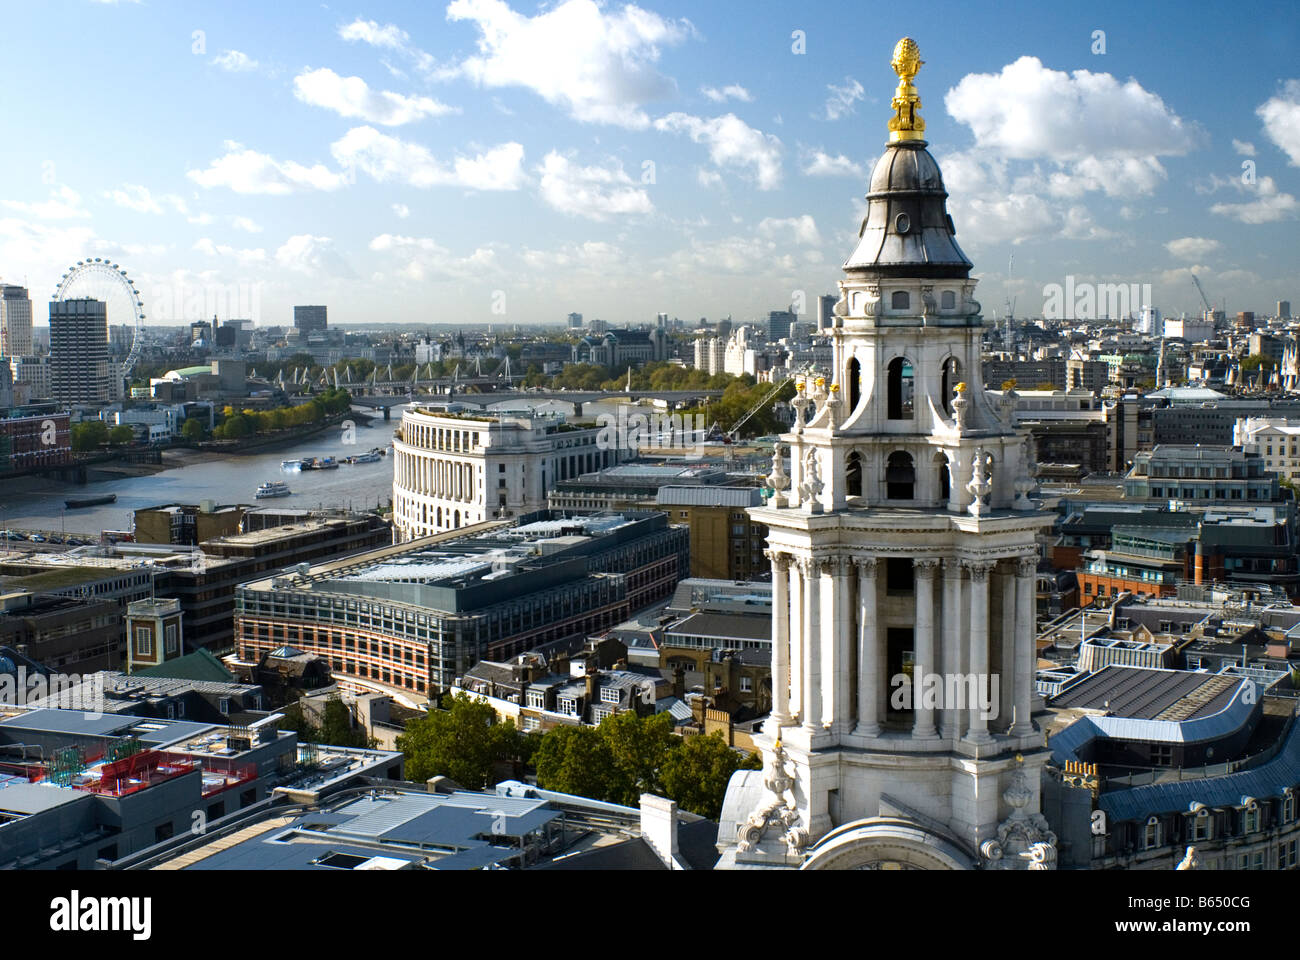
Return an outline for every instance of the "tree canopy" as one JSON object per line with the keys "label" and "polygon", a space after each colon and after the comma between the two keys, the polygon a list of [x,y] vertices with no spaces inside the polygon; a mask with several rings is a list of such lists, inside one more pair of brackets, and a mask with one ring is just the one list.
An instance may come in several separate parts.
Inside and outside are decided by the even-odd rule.
{"label": "tree canopy", "polygon": [[494,766],[499,763],[525,760],[531,752],[530,738],[520,733],[512,721],[499,722],[490,704],[459,694],[450,700],[447,710],[430,710],[428,714],[409,723],[404,734],[397,738],[397,747],[405,754],[407,778],[416,781],[426,780],[434,776],[446,776],[467,789],[481,789],[490,785]]}

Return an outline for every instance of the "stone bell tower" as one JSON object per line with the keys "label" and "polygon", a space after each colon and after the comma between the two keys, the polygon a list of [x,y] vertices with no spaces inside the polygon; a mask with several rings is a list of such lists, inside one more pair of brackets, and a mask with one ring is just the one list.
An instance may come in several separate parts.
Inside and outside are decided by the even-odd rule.
{"label": "stone bell tower", "polygon": [[[981,382],[982,320],[967,259],[957,244],[940,171],[927,148],[914,77],[922,64],[916,44],[906,37],[895,48],[892,65],[899,78],[887,147],[872,172],[859,244],[846,262],[830,327],[833,361],[828,376],[798,385],[796,425],[778,444],[772,479],[778,495],[749,513],[768,528],[773,580],[773,712],[760,742],[765,771],[737,773],[729,787],[719,834],[720,866],[923,868],[1051,867],[1056,843],[1039,814],[1039,771],[1047,756],[1043,735],[1030,720],[1035,666],[1036,534],[1052,522],[1033,500],[1032,441],[1014,426],[1015,389],[990,394]],[[784,475],[782,443],[789,447],[791,471]]]}

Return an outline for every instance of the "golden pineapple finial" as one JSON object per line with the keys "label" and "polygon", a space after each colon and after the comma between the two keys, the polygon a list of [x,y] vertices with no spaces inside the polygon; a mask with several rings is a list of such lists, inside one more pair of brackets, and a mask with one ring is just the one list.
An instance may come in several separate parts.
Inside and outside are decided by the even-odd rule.
{"label": "golden pineapple finial", "polygon": [[925,124],[918,111],[921,106],[920,98],[912,82],[924,62],[920,57],[918,45],[911,38],[906,37],[899,41],[894,50],[891,65],[900,79],[891,104],[896,114],[889,120],[890,142],[924,139]]}

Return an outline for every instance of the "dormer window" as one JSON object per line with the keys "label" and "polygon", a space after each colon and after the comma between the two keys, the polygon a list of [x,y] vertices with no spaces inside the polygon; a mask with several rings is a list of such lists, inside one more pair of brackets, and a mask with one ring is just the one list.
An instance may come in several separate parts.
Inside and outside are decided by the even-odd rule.
{"label": "dormer window", "polygon": [[906,291],[894,291],[891,295],[891,309],[898,311],[906,311],[910,310],[910,294]]}

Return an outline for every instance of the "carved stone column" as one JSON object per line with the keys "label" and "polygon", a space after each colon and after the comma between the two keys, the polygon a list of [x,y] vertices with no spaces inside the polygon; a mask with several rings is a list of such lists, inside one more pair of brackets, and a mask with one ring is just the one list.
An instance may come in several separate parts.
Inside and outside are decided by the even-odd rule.
{"label": "carved stone column", "polygon": [[1016,596],[1017,615],[1016,628],[1014,684],[1014,722],[1010,732],[1016,736],[1032,734],[1031,699],[1036,668],[1036,557],[1022,557],[1017,562]]}
{"label": "carved stone column", "polygon": [[854,719],[850,714],[851,694],[850,653],[853,643],[854,615],[851,607],[852,595],[850,578],[851,563],[848,557],[837,557],[832,561],[833,587],[834,592],[833,613],[834,620],[829,629],[824,631],[824,642],[830,646],[833,656],[825,658],[833,664],[833,672],[827,678],[827,690],[833,689],[833,708],[824,712],[834,734],[846,733],[852,728]]}
{"label": "carved stone column", "polygon": [[915,579],[915,658],[912,689],[914,722],[913,738],[926,740],[938,738],[935,727],[933,706],[924,706],[925,676],[937,672],[935,650],[934,623],[934,583],[939,561],[932,558],[914,559]]}
{"label": "carved stone column", "polygon": [[786,617],[788,622],[790,653],[790,692],[789,713],[793,723],[801,719],[804,704],[803,695],[804,655],[805,639],[803,614],[806,596],[801,561],[791,556],[787,572],[789,592],[789,605]]}
{"label": "carved stone column", "polygon": [[765,552],[772,565],[773,603],[773,635],[772,682],[773,696],[771,717],[775,731],[790,724],[790,645],[789,641],[790,625],[789,578],[790,556],[779,551],[769,550]]}
{"label": "carved stone column", "polygon": [[999,729],[1011,723],[1013,708],[1013,678],[1016,672],[1015,642],[1016,620],[1016,577],[1014,561],[1004,561],[999,566],[998,581],[1001,588],[1001,616],[998,647],[1000,660],[997,717]]}
{"label": "carved stone column", "polygon": [[837,650],[836,633],[839,626],[837,619],[839,608],[837,589],[840,585],[837,573],[839,558],[827,558],[821,562],[818,572],[820,596],[820,662],[822,701],[821,721],[823,728],[829,729],[833,726],[835,718],[844,707],[838,696],[839,688],[837,672]]}
{"label": "carved stone column", "polygon": [[978,701],[987,695],[987,677],[989,670],[988,641],[988,600],[989,574],[994,563],[987,561],[967,561],[965,565],[970,577],[971,585],[969,634],[970,642],[969,673],[975,676],[975,684],[965,685],[968,692],[973,686],[980,692],[968,706],[968,717],[969,727],[966,739],[975,743],[987,743],[992,739],[988,731],[988,722]]}
{"label": "carved stone column", "polygon": [[858,709],[856,735],[874,737],[879,735],[881,729],[878,717],[879,703],[879,655],[876,624],[877,618],[877,559],[873,557],[855,558],[858,574]]}
{"label": "carved stone column", "polygon": [[820,614],[820,567],[823,561],[819,559],[803,561],[800,565],[803,580],[804,600],[803,609],[802,692],[802,728],[812,734],[820,733],[822,729]]}
{"label": "carved stone column", "polygon": [[[961,563],[957,558],[947,558],[943,564],[942,651],[942,671],[953,675],[962,673],[964,628],[968,614],[963,604],[963,573]],[[942,734],[945,739],[958,739],[965,731],[965,714],[948,703],[941,713]]]}

